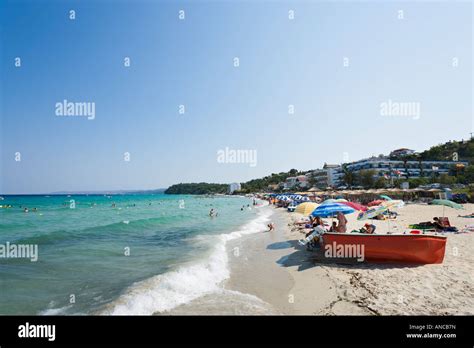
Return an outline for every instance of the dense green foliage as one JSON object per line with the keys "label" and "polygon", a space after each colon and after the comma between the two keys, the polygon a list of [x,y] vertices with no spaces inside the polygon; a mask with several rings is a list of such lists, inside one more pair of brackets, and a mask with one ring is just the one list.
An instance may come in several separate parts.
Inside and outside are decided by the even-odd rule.
{"label": "dense green foliage", "polygon": [[[452,141],[447,143],[434,146],[427,150],[416,154],[405,156],[401,159],[405,161],[415,161],[434,160],[469,161],[468,167],[458,169],[453,167],[451,175],[443,175],[431,177],[409,178],[400,178],[394,179],[394,186],[399,186],[401,182],[408,180],[411,188],[431,183],[452,184],[458,183],[467,184],[474,183],[474,139],[462,141]],[[265,177],[248,181],[242,184],[242,189],[237,194],[268,191],[270,185],[275,185],[270,191],[277,192],[281,192],[282,188],[280,184],[284,182],[288,177],[306,174],[309,171],[300,171],[292,169],[287,172],[273,173]],[[361,186],[365,188],[382,188],[386,186],[388,180],[382,177],[375,178],[373,170],[368,170],[362,171],[357,174],[348,170],[345,164],[343,166],[343,180],[346,185],[350,187],[355,186]],[[224,184],[192,183],[185,184],[181,184],[173,185],[164,192],[167,194],[205,194],[226,193],[228,185]],[[314,178],[310,177],[309,180],[310,187],[315,185]]]}
{"label": "dense green foliage", "polygon": [[404,156],[404,159],[411,160],[452,160],[467,161],[471,164],[474,164],[474,139],[469,139],[471,140],[455,141],[447,142],[447,143],[434,146],[427,150],[423,151],[418,154]]}
{"label": "dense green foliage", "polygon": [[227,184],[213,184],[201,182],[202,183],[182,183],[173,185],[166,189],[165,194],[214,194],[219,193],[221,194],[226,193],[228,186]]}

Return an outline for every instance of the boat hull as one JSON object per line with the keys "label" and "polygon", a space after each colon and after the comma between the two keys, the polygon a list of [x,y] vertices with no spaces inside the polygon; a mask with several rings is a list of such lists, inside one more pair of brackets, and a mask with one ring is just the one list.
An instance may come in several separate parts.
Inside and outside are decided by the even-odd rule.
{"label": "boat hull", "polygon": [[444,236],[427,235],[397,234],[386,235],[353,233],[324,233],[322,236],[322,243],[325,251],[327,245],[335,246],[340,245],[359,245],[364,247],[364,259],[370,262],[391,262],[402,263],[433,264],[442,263],[445,255],[446,237]]}

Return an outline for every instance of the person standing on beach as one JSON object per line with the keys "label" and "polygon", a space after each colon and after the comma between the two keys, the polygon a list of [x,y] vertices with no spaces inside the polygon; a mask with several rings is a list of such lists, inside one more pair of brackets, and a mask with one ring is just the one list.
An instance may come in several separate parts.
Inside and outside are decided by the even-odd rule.
{"label": "person standing on beach", "polygon": [[347,220],[342,212],[338,212],[337,215],[338,224],[337,227],[337,232],[345,233],[347,230],[347,226],[346,228],[347,222]]}

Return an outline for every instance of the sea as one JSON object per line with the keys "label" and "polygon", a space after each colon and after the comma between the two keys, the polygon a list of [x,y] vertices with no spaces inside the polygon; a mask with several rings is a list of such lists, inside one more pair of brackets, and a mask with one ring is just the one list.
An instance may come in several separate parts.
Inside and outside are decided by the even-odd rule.
{"label": "sea", "polygon": [[[223,281],[230,277],[226,242],[244,235],[264,231],[269,219],[269,210],[261,209],[264,203],[254,206],[251,198],[235,196],[212,196],[145,194],[113,195],[4,195],[0,203],[0,246],[5,251],[13,246],[37,246],[37,259],[0,256],[0,315],[146,315],[166,313],[179,306],[221,290]],[[210,209],[215,209],[217,216],[209,217]]]}

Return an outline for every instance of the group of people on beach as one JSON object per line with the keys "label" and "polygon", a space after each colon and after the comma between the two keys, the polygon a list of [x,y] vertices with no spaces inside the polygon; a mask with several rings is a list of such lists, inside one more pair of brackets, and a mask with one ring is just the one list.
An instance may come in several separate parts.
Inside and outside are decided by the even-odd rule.
{"label": "group of people on beach", "polygon": [[[329,232],[338,232],[343,233],[347,232],[347,220],[343,213],[338,212],[336,216],[337,221],[333,221],[329,229]],[[305,225],[305,227],[315,229],[318,225],[326,229],[324,220],[318,216],[309,216],[309,222],[304,221],[296,223],[300,225]],[[311,234],[311,231],[307,235]]]}

